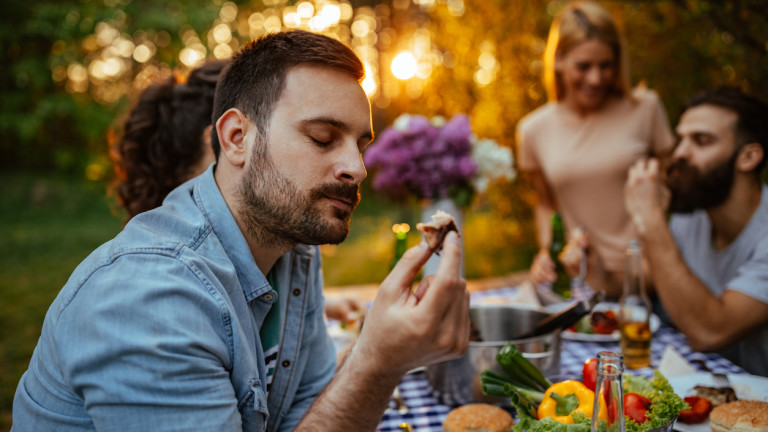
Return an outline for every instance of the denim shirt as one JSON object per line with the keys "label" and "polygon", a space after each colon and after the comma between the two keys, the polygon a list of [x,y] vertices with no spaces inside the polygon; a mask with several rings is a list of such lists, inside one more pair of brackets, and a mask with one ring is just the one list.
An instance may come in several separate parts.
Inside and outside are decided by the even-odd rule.
{"label": "denim shirt", "polygon": [[[80,264],[48,310],[38,344],[17,389],[13,409],[13,431],[263,431],[292,430],[335,372],[335,353],[324,322],[320,255],[317,247],[297,246],[276,262],[281,301],[255,263],[247,245],[213,178],[213,164],[205,173],[174,190],[160,208],[136,216],[115,239],[102,245]],[[266,399],[266,373],[259,328],[267,312],[275,303],[282,307],[281,344],[271,391]]]}

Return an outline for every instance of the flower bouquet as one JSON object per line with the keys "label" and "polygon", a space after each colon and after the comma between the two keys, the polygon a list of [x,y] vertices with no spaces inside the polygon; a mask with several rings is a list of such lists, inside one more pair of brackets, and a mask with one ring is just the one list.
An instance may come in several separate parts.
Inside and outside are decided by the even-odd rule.
{"label": "flower bouquet", "polygon": [[501,146],[489,139],[478,140],[472,132],[468,116],[457,115],[447,122],[441,117],[435,117],[430,120],[423,116],[403,114],[391,126],[384,130],[374,144],[365,152],[364,159],[367,166],[375,171],[372,188],[400,202],[414,196],[418,199],[434,200],[450,198],[459,206],[469,205],[475,193],[483,193],[491,182],[499,178],[513,179],[515,175],[511,150]]}

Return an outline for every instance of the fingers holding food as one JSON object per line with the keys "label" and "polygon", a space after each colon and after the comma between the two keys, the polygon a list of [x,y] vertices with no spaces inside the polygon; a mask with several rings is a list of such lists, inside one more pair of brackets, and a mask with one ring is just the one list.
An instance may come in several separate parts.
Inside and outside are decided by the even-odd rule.
{"label": "fingers holding food", "polygon": [[416,227],[423,235],[430,249],[435,253],[439,254],[443,247],[443,242],[448,232],[453,231],[458,232],[458,228],[453,217],[449,214],[439,209],[435,214],[431,216],[431,222],[427,223],[418,223]]}

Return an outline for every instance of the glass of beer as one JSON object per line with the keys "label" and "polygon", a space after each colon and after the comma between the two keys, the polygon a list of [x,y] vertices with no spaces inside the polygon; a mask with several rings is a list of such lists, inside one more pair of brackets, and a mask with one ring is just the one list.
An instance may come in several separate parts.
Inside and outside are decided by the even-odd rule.
{"label": "glass of beer", "polygon": [[651,333],[648,321],[622,321],[620,324],[620,348],[624,358],[624,362],[627,367],[631,369],[636,369],[650,366],[651,342]]}

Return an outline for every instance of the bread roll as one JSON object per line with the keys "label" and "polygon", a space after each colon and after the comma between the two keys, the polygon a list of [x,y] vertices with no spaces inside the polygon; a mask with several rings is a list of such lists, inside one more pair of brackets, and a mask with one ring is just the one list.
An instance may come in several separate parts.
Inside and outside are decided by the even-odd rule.
{"label": "bread roll", "polygon": [[443,428],[444,432],[507,432],[514,424],[512,417],[508,412],[498,406],[481,403],[475,403],[462,406],[455,409],[448,413],[443,424]]}
{"label": "bread roll", "polygon": [[768,402],[752,400],[740,400],[720,405],[712,410],[710,414],[710,426],[714,432],[768,432]]}
{"label": "bread roll", "polygon": [[424,236],[429,246],[432,251],[439,254],[442,249],[443,240],[449,231],[456,231],[458,234],[458,228],[453,217],[449,214],[439,209],[436,213],[431,216],[431,222],[427,223],[417,223],[416,227]]}

